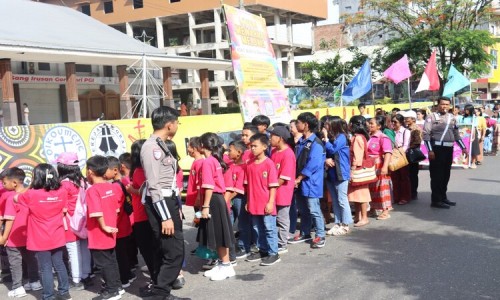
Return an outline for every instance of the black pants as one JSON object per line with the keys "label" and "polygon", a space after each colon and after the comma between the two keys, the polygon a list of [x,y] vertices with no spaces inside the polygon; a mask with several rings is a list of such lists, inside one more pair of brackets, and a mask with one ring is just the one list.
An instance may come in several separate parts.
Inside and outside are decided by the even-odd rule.
{"label": "black pants", "polygon": [[[154,273],[154,264],[153,255],[154,239],[153,232],[150,225],[149,221],[142,221],[140,222],[135,222],[133,226],[133,233],[135,240],[135,242],[142,256],[151,275]],[[156,283],[156,279],[152,282]]]}
{"label": "black pants", "polygon": [[120,275],[121,285],[129,283],[129,279],[131,278],[131,270],[129,257],[128,252],[128,245],[131,239],[129,235],[128,237],[116,238],[116,258],[118,265]]}
{"label": "black pants", "polygon": [[419,180],[418,176],[419,172],[419,163],[410,163],[409,166],[409,172],[411,191],[411,195],[412,199],[417,197],[418,191]]}
{"label": "black pants", "polygon": [[435,159],[430,161],[429,169],[430,173],[431,183],[431,201],[434,203],[440,202],[446,199],[447,186],[450,178],[451,167],[453,159],[453,147],[435,146],[434,145],[433,150],[435,155]]}
{"label": "black pants", "polygon": [[146,197],[146,203],[145,207],[154,237],[154,252],[153,256],[155,272],[150,276],[155,283],[154,288],[156,293],[163,295],[169,295],[171,290],[171,286],[177,278],[182,267],[184,256],[184,241],[182,229],[182,221],[180,216],[178,204],[176,200],[172,198],[165,198],[166,204],[172,217],[175,232],[173,236],[168,236],[161,233],[161,220],[153,206],[152,201],[150,197]]}
{"label": "black pants", "polygon": [[121,284],[119,270],[117,261],[116,257],[115,248],[111,249],[103,250],[91,249],[92,258],[97,268],[101,270],[102,277],[105,282],[105,289],[111,293],[118,292],[118,289],[121,288]]}

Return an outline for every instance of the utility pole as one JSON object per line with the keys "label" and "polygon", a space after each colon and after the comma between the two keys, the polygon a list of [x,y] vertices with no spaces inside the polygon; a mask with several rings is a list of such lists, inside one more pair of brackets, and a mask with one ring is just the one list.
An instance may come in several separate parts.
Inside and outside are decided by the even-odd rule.
{"label": "utility pole", "polygon": [[244,10],[245,10],[244,5],[244,0],[239,0],[239,9]]}

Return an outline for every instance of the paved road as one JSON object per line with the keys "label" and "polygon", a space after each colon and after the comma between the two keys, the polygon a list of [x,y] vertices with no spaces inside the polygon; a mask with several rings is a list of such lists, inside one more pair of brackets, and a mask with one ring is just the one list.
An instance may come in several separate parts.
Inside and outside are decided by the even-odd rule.
{"label": "paved road", "polygon": [[[272,267],[262,267],[255,263],[238,261],[236,278],[220,282],[211,282],[202,276],[200,269],[202,261],[193,257],[187,257],[186,277],[187,287],[173,293],[179,296],[188,296],[194,299],[395,299],[500,299],[500,227],[499,223],[500,201],[500,157],[486,157],[484,165],[475,170],[453,170],[449,190],[449,199],[458,202],[458,206],[449,210],[430,209],[429,171],[422,170],[420,174],[421,187],[419,195],[420,199],[405,206],[396,206],[391,219],[384,221],[371,220],[371,224],[365,228],[353,230],[348,236],[328,238],[326,248],[312,251],[307,244],[290,245],[290,253],[282,255],[282,262]],[[141,276],[127,291],[123,299],[137,299],[138,287],[145,283],[146,277]],[[195,248],[195,229],[186,226],[187,250]],[[72,293],[73,299],[90,299],[96,294],[85,291]],[[0,284],[0,298],[4,298],[7,292],[6,286]],[[35,299],[31,294],[27,299]]]}

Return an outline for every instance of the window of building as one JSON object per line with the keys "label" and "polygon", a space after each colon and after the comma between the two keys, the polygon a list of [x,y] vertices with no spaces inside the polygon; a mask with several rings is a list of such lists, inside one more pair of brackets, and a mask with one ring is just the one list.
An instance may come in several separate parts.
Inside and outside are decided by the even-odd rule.
{"label": "window of building", "polygon": [[347,6],[346,5],[345,10],[350,10],[353,8],[351,6]]}
{"label": "window of building", "polygon": [[113,13],[113,2],[111,1],[107,1],[105,2],[104,3],[104,10],[105,14]]}
{"label": "window of building", "polygon": [[104,77],[113,77],[113,70],[112,66],[104,66],[103,69]]}
{"label": "window of building", "polygon": [[134,9],[144,8],[143,7],[143,0],[133,0],[133,5]]}
{"label": "window of building", "polygon": [[85,73],[90,73],[92,72],[92,68],[91,65],[77,64],[75,66],[76,72]]}
{"label": "window of building", "polygon": [[38,64],[38,70],[41,71],[50,71],[50,63],[45,63],[41,62],[39,63]]}
{"label": "window of building", "polygon": [[499,51],[491,49],[493,50],[490,50],[490,53],[492,56],[493,57],[491,63],[494,70],[495,68],[495,71],[498,67],[498,52]]}
{"label": "window of building", "polygon": [[89,16],[91,15],[90,8],[90,4],[82,4],[80,7],[81,12]]}

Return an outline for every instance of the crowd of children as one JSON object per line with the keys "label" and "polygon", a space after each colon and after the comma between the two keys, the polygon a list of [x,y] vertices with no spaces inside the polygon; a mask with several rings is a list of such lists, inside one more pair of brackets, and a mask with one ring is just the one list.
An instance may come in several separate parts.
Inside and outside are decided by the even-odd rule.
{"label": "crowd of children", "polygon": [[[385,189],[391,180],[384,162],[392,149],[389,132],[385,131],[385,118],[374,117],[369,123],[363,116],[354,116],[348,123],[339,117],[328,117],[318,121],[311,113],[303,113],[289,124],[277,123],[271,127],[269,118],[261,115],[243,126],[240,137],[226,145],[216,133],[208,133],[189,139],[187,151],[194,160],[189,173],[185,205],[195,208],[198,248],[213,252],[214,259],[205,266],[204,276],[217,282],[235,276],[236,259],[244,259],[249,262],[259,262],[263,266],[271,266],[281,261],[280,254],[288,253],[288,245],[308,241],[315,250],[326,245],[325,235],[344,235],[350,231],[350,224],[359,227],[369,224],[367,215],[368,203],[378,220],[389,219],[393,196]],[[144,140],[138,140],[131,146],[131,152],[115,157],[93,156],[86,161],[86,177],[81,172],[82,165],[75,153],[61,153],[53,164],[40,164],[34,168],[31,183],[26,187],[24,171],[14,166],[1,172],[0,214],[3,230],[0,239],[1,249],[7,254],[9,266],[2,260],[2,273],[9,268],[13,283],[7,297],[24,297],[29,290],[42,290],[42,299],[71,299],[70,290],[81,290],[91,285],[93,273],[98,270],[104,282],[98,299],[118,299],[136,278],[133,271],[137,264],[137,253],[141,253],[153,283],[157,280],[158,270],[154,265],[155,245],[141,187],[145,181],[140,155]],[[350,185],[351,171],[360,167],[368,154],[376,158],[378,182],[359,186]],[[410,117],[408,128],[417,121],[417,115],[391,116],[392,122],[401,125]],[[408,144],[401,128],[402,137],[398,137],[398,126],[393,129],[395,143]],[[167,140],[165,144],[173,157],[179,159],[174,142]],[[177,166],[177,186],[182,187],[183,171]],[[326,232],[324,226],[330,222],[330,212],[334,212],[334,226]],[[182,288],[184,281],[181,271],[173,288]],[[321,215],[320,197],[328,204],[325,215]],[[297,213],[301,216],[301,230],[296,235]],[[58,286],[54,292],[53,268],[57,276]],[[415,197],[413,193],[398,203],[403,204]],[[350,204],[354,206],[354,216]]]}

